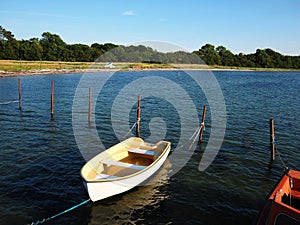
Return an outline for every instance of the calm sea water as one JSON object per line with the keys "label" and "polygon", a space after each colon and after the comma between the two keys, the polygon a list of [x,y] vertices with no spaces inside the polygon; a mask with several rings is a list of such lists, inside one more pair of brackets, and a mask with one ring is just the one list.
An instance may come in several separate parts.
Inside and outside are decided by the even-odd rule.
{"label": "calm sea water", "polygon": [[[135,188],[129,192],[94,203],[85,205],[80,208],[48,222],[47,224],[185,224],[253,224],[266,196],[282,174],[283,168],[281,161],[277,157],[272,169],[269,169],[269,118],[275,119],[276,145],[286,165],[293,169],[299,169],[300,151],[300,72],[214,72],[225,98],[227,117],[225,137],[221,149],[212,164],[203,172],[198,171],[198,166],[207,143],[211,129],[211,120],[210,109],[204,94],[198,90],[193,81],[186,73],[173,71],[150,72],[118,72],[109,79],[98,96],[95,117],[95,126],[104,145],[108,147],[119,142],[113,128],[110,114],[115,100],[125,86],[140,78],[152,76],[163,77],[182,87],[188,93],[201,116],[203,104],[208,105],[208,111],[202,145],[196,149],[191,158],[181,170],[170,178],[166,178],[167,171],[175,165],[168,161],[157,176],[161,175],[159,183]],[[87,199],[88,195],[82,184],[80,170],[85,161],[78,148],[74,135],[72,124],[72,109],[75,92],[82,75],[78,74],[43,76],[42,75],[22,77],[23,111],[18,111],[18,103],[0,104],[0,224],[27,224],[37,220],[51,216]],[[180,134],[188,128],[180,127],[180,115],[171,103],[162,98],[148,97],[142,99],[142,137],[147,139],[151,136],[149,124],[152,118],[159,118],[166,123],[166,139],[172,141],[172,147],[176,148]],[[17,77],[0,78],[0,102],[17,100]],[[51,80],[55,81],[55,121],[49,119]],[[136,113],[135,104],[129,112],[129,124],[133,125]],[[167,95],[176,96],[175,89],[169,87]],[[96,81],[102,73],[94,74]],[[200,76],[202,72],[193,72]]]}

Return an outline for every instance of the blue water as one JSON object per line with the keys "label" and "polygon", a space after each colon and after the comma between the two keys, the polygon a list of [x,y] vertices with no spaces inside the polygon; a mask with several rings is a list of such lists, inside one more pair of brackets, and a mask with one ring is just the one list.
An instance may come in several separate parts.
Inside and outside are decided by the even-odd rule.
{"label": "blue water", "polygon": [[[227,120],[225,137],[221,149],[212,164],[203,172],[198,171],[198,166],[207,143],[211,129],[211,121],[210,109],[206,98],[189,76],[183,73],[179,77],[177,71],[154,71],[150,72],[120,72],[113,75],[106,84],[98,97],[95,116],[95,126],[106,148],[117,143],[118,139],[111,125],[110,113],[114,100],[125,86],[138,78],[151,76],[164,77],[181,86],[190,96],[197,108],[200,119],[204,103],[208,108],[206,127],[202,145],[196,149],[188,163],[175,175],[156,184],[136,188],[127,193],[84,206],[48,222],[47,224],[244,224],[253,224],[266,196],[282,174],[283,166],[278,156],[271,170],[269,168],[269,118],[275,119],[276,145],[285,164],[293,169],[300,169],[299,161],[300,131],[300,72],[214,72],[225,98]],[[0,224],[26,224],[53,215],[87,199],[88,195],[82,184],[80,170],[85,162],[76,143],[72,126],[72,109],[74,95],[82,74],[70,74],[66,75],[42,75],[21,77],[23,101],[23,110],[19,112],[18,103],[0,104]],[[158,117],[165,121],[167,128],[166,139],[172,141],[172,147],[177,148],[179,134],[186,129],[180,126],[178,113],[172,104],[161,98],[150,97],[144,98],[141,89],[142,105],[141,133],[143,138],[147,138],[151,135],[149,125],[151,118]],[[17,77],[0,78],[0,102],[17,100]],[[52,79],[55,83],[55,120],[50,119],[50,96]],[[133,125],[136,114],[134,105],[130,111],[128,124]],[[168,161],[160,173],[168,171],[173,165]],[[168,89],[170,95],[177,96],[173,89]]]}

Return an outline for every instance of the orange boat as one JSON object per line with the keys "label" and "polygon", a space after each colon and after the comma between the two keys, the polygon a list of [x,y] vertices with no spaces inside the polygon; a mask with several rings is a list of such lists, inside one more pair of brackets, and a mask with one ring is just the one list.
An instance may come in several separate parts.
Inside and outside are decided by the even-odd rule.
{"label": "orange boat", "polygon": [[268,198],[265,205],[260,213],[256,224],[259,225],[300,225],[300,171],[290,170],[285,173]]}

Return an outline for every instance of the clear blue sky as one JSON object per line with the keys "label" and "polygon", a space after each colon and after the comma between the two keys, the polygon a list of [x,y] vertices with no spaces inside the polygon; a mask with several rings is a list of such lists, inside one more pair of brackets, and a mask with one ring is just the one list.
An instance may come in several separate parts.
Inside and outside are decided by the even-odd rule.
{"label": "clear blue sky", "polygon": [[271,48],[283,54],[290,55],[300,55],[300,0],[294,0],[210,0],[182,0],[178,1],[158,0],[109,0],[105,1],[99,0],[89,1],[53,0],[47,1],[13,0],[0,2],[0,24],[6,29],[12,31],[17,39],[28,39],[34,37],[41,38],[41,34],[46,31],[57,34],[67,43],[81,43],[86,44],[111,42],[125,45],[140,41],[154,40],[174,43],[190,51],[199,49],[203,44],[210,43],[216,46],[223,45],[234,53],[251,53],[258,49]]}

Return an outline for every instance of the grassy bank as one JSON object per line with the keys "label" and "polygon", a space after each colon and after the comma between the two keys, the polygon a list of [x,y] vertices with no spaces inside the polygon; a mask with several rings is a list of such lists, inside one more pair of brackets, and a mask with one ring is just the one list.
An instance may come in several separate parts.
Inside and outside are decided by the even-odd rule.
{"label": "grassy bank", "polygon": [[[37,70],[69,70],[92,69],[105,69],[105,65],[108,63],[80,62],[74,62],[52,61],[36,61],[14,60],[0,60],[0,71],[15,72]],[[175,68],[174,66],[166,64],[134,63],[113,63],[114,69],[154,69],[171,68]]]}
{"label": "grassy bank", "polygon": [[0,60],[0,70],[7,71],[27,71],[31,70],[56,69],[84,69],[89,68],[90,64],[92,63],[80,62],[70,62],[50,61],[34,61],[14,60]]}
{"label": "grassy bank", "polygon": [[[59,72],[63,71],[66,72],[80,72],[81,70],[98,69],[100,70],[105,68],[106,63],[82,62],[74,62],[52,61],[35,61],[13,60],[0,60],[0,73],[5,74],[20,73],[24,74],[29,73],[50,73],[54,71]],[[292,70],[277,68],[264,68],[242,67],[236,67],[214,66],[209,66],[198,64],[166,64],[144,63],[114,63],[114,70],[125,70],[154,69],[182,69],[186,70],[191,69],[196,69],[229,70],[240,70],[263,71],[290,71]]]}

